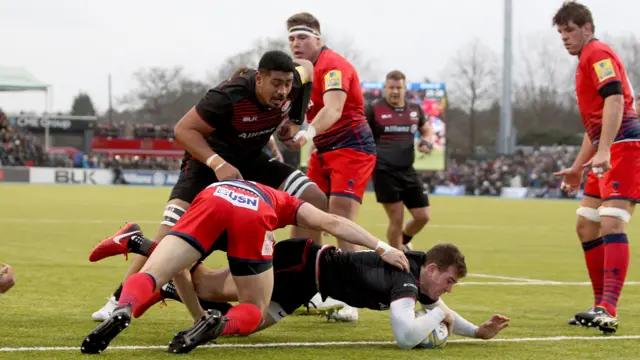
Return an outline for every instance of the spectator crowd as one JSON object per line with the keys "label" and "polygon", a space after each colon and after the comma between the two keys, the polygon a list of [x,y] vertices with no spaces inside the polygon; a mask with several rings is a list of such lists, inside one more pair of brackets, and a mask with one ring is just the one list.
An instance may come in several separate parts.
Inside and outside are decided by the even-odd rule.
{"label": "spectator crowd", "polygon": [[[521,147],[513,155],[481,160],[449,161],[445,171],[423,173],[423,179],[427,188],[432,192],[438,186],[464,186],[466,195],[499,196],[503,187],[526,187],[536,190],[536,196],[543,197],[558,191],[562,179],[552,174],[571,164],[578,152],[576,147],[556,146],[539,148]],[[164,157],[110,156],[100,153],[85,154],[78,152],[72,155],[65,153],[46,153],[38,138],[27,131],[12,128],[4,114],[0,109],[0,166],[36,166],[127,169],[179,171],[181,158]],[[146,124],[127,125],[114,123],[97,124],[94,135],[115,138],[152,138],[159,139],[173,137],[171,126]]]}

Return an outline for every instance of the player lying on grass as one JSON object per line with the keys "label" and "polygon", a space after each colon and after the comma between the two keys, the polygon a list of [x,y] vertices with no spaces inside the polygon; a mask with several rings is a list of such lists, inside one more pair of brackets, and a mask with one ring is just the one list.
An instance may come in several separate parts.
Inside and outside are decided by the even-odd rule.
{"label": "player lying on grass", "polygon": [[[421,343],[442,321],[446,322],[452,332],[458,335],[483,339],[491,339],[509,325],[509,318],[496,314],[479,326],[474,325],[447,307],[439,297],[446,292],[450,292],[454,284],[467,273],[464,257],[454,245],[446,244],[436,245],[427,252],[410,252],[406,254],[409,262],[410,272],[403,271],[387,264],[374,252],[368,251],[345,253],[330,245],[321,246],[313,243],[310,239],[292,239],[280,241],[275,245],[273,262],[274,270],[274,285],[270,304],[262,322],[255,332],[274,325],[310,300],[319,291],[324,299],[331,297],[355,307],[377,310],[389,310],[394,336],[400,348],[412,348]],[[212,270],[199,262],[191,269],[193,283],[202,307],[212,307],[223,312],[231,308],[230,304],[210,302],[238,301],[238,294],[229,269]],[[167,298],[181,301],[174,286],[170,284],[156,291],[151,299],[142,306],[144,311],[154,304]],[[125,253],[124,246],[128,246],[128,251],[142,253],[139,248],[152,248],[153,241],[141,237],[122,244],[121,253]],[[416,300],[424,307],[431,310],[427,315],[416,317],[415,310]]]}
{"label": "player lying on grass", "polygon": [[[191,286],[179,287],[189,309],[200,318],[193,327],[177,334],[169,346],[169,353],[186,353],[198,346],[226,334],[245,335],[256,331],[270,303],[274,284],[272,263],[275,241],[272,231],[291,225],[295,225],[318,231],[324,231],[375,251],[375,256],[407,273],[409,269],[408,260],[402,252],[379,240],[358,225],[344,218],[326,213],[285,192],[261,184],[240,180],[229,180],[212,184],[197,195],[190,207],[161,242],[147,249],[148,259],[141,271],[126,280],[118,305],[109,318],[92,331],[83,341],[81,349],[83,353],[99,353],[105,350],[111,341],[130,324],[132,318],[141,316],[153,294],[176,275],[217,250],[226,252],[232,281],[237,289],[238,305],[233,306],[223,318],[219,311],[203,311]],[[102,241],[89,257],[91,261],[118,254],[127,253],[130,242],[142,244],[145,240],[136,224],[128,224],[112,237]]]}

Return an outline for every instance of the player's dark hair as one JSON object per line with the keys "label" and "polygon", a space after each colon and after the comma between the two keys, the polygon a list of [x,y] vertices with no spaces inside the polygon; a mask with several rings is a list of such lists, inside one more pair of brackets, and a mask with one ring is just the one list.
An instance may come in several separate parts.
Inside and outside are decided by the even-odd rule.
{"label": "player's dark hair", "polygon": [[398,81],[405,80],[406,82],[406,78],[405,76],[401,71],[397,70],[392,70],[394,71],[390,71],[386,76],[386,80],[391,80]]}
{"label": "player's dark hair", "polygon": [[595,34],[595,26],[591,12],[586,6],[575,1],[565,1],[560,9],[556,13],[552,21],[552,26],[561,25],[567,25],[570,21],[581,27],[588,23],[592,24],[592,30]]}
{"label": "player's dark hair", "polygon": [[262,73],[269,73],[272,71],[291,72],[292,74],[295,70],[296,65],[294,64],[293,60],[289,55],[282,51],[276,50],[272,50],[264,53],[259,62],[258,66],[258,70]]}
{"label": "player's dark hair", "polygon": [[287,29],[297,26],[306,26],[314,30],[318,31],[320,34],[320,24],[317,18],[311,14],[307,12],[302,12],[293,15],[287,19]]}
{"label": "player's dark hair", "polygon": [[425,261],[423,265],[427,265],[432,263],[436,265],[440,271],[446,271],[450,266],[455,266],[457,270],[457,274],[459,278],[464,278],[467,273],[467,268],[464,256],[456,246],[452,244],[440,244],[436,245],[426,252]]}

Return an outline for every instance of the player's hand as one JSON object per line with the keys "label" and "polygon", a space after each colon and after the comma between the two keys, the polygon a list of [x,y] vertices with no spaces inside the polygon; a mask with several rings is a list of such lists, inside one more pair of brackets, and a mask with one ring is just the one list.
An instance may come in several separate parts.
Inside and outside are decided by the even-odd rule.
{"label": "player's hand", "polygon": [[219,181],[226,180],[243,179],[242,175],[240,174],[239,170],[232,165],[227,162],[225,162],[220,165],[217,165],[214,169],[215,174]]}
{"label": "player's hand", "polygon": [[491,317],[488,321],[480,325],[476,333],[476,338],[485,339],[485,340],[490,339],[494,337],[502,330],[510,325],[509,323],[510,319],[507,317],[497,314]]}
{"label": "player's hand", "polygon": [[15,284],[15,279],[14,275],[13,270],[8,264],[3,264],[0,270],[0,294],[4,293],[11,289]]}
{"label": "player's hand", "polygon": [[598,178],[602,178],[604,173],[611,169],[610,158],[610,152],[607,150],[598,150],[594,156],[588,162],[583,165],[583,167],[591,167],[593,172]]}
{"label": "player's hand", "polygon": [[275,156],[273,158],[274,160],[280,162],[284,162],[284,159],[282,153],[280,151],[276,151],[275,154]]}
{"label": "player's hand", "polygon": [[562,176],[563,180],[561,186],[561,190],[566,192],[570,195],[574,195],[579,190],[582,180],[582,176],[584,171],[582,168],[570,167],[554,173],[554,176]]}
{"label": "player's hand", "polygon": [[391,265],[408,272],[410,269],[408,260],[403,252],[394,248],[390,248],[385,254],[381,255],[382,260]]}
{"label": "player's hand", "polygon": [[422,152],[423,153],[429,153],[432,151],[433,147],[433,143],[427,140],[424,140],[424,139],[420,141],[418,147],[418,151]]}
{"label": "player's hand", "polygon": [[455,322],[455,318],[452,311],[450,309],[446,308],[440,307],[444,311],[445,315],[445,317],[443,321],[447,326],[449,334],[453,333],[454,324]]}

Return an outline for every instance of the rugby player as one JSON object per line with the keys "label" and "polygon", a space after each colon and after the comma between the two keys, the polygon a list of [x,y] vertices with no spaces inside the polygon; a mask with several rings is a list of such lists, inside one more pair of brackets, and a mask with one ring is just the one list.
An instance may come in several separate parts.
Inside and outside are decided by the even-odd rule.
{"label": "rugby player", "polygon": [[[328,232],[375,251],[374,255],[408,273],[409,269],[408,260],[402,252],[377,239],[365,230],[347,219],[326,213],[285,192],[261,184],[240,180],[229,180],[211,184],[197,195],[190,208],[152,252],[141,271],[126,280],[118,305],[109,318],[93,330],[82,342],[81,353],[101,353],[119,333],[129,326],[132,318],[141,316],[145,308],[141,306],[153,297],[153,293],[169,282],[174,275],[217,250],[226,251],[231,276],[237,290],[239,304],[231,308],[223,318],[218,311],[211,311],[204,315],[197,302],[198,311],[202,317],[193,327],[176,335],[168,348],[170,353],[186,353],[198,346],[216,338],[222,334],[246,335],[254,331],[260,324],[269,304],[274,284],[272,262],[275,239],[272,231],[290,225],[298,224],[307,228]],[[129,242],[141,242],[142,238],[136,234],[124,233],[102,241],[89,256],[98,259],[116,254],[127,253]]]}
{"label": "rugby player", "polygon": [[635,97],[623,63],[611,48],[594,37],[595,27],[591,11],[585,6],[576,2],[565,2],[555,15],[552,22],[557,28],[565,47],[570,55],[578,56],[579,62],[576,71],[576,93],[578,106],[586,132],[581,149],[572,166],[555,174],[563,177],[562,189],[573,193],[580,187],[584,168],[590,168],[584,189],[584,196],[577,211],[578,218],[576,229],[583,248],[587,267],[592,284],[594,295],[593,309],[577,313],[569,324],[582,324],[598,328],[605,333],[615,333],[618,327],[617,305],[625,280],[629,263],[629,245],[627,235],[627,226],[636,204],[640,199],[640,164],[637,160],[640,156],[640,124],[635,107]]}
{"label": "rugby player", "polygon": [[[387,74],[384,87],[384,98],[374,101],[366,107],[366,116],[376,141],[377,157],[373,180],[377,201],[382,204],[389,219],[387,238],[389,244],[399,249],[409,250],[410,240],[426,225],[430,217],[430,209],[428,195],[413,165],[415,158],[415,131],[420,132],[421,140],[418,147],[419,151],[429,153],[432,146],[430,141],[432,134],[421,105],[405,102],[406,86],[406,77],[402,72],[395,70]],[[412,217],[403,229],[404,205],[408,209]]]}
{"label": "rugby player", "polygon": [[[297,13],[288,18],[286,24],[288,32],[290,49],[296,59],[310,60],[314,65],[314,80],[311,101],[307,119],[309,123],[306,129],[297,131],[291,141],[285,141],[285,145],[295,148],[301,147],[307,142],[312,142],[316,149],[310,156],[307,175],[329,197],[328,212],[353,220],[357,218],[365,190],[375,166],[375,143],[364,113],[364,101],[359,77],[353,65],[342,56],[322,44],[319,20],[309,13]],[[357,309],[346,307],[340,311],[348,321],[357,321]],[[354,251],[358,248],[339,239],[338,244],[343,251]],[[295,131],[297,126],[291,126],[291,132]]]}
{"label": "rugby player", "polygon": [[[153,240],[160,241],[184,213],[197,194],[208,185],[219,180],[243,178],[285,191],[312,204],[321,210],[326,210],[326,197],[314,183],[299,170],[283,162],[273,161],[262,151],[280,124],[289,120],[300,123],[304,118],[309,95],[305,96],[303,88],[313,81],[313,64],[304,60],[296,60],[302,65],[296,66],[290,56],[280,51],[269,51],[263,55],[256,70],[243,68],[216,87],[208,91],[201,101],[186,114],[175,126],[175,138],[186,149],[179,178],[171,193],[163,214],[163,220]],[[105,306],[92,315],[92,319],[99,321],[107,319],[115,307],[122,291],[122,283]],[[147,258],[139,256],[133,260],[124,280],[139,271]],[[293,227],[292,236],[312,237],[320,242],[321,233]],[[176,284],[187,283],[186,274],[180,274]],[[139,231],[134,228],[127,228],[124,233]]]}
{"label": "rugby player", "polygon": [[4,294],[12,288],[15,284],[15,278],[13,270],[8,264],[2,264],[2,266],[0,269],[0,295]]}
{"label": "rugby player", "polygon": [[[402,348],[412,348],[423,341],[442,320],[452,325],[454,334],[483,339],[490,339],[509,325],[509,319],[497,314],[479,326],[474,325],[447,307],[440,298],[442,294],[451,291],[454,284],[466,274],[466,264],[463,256],[454,245],[446,244],[437,245],[426,252],[410,252],[406,254],[411,269],[408,273],[386,264],[373,252],[362,252],[344,253],[331,246],[320,246],[307,239],[300,238],[280,241],[275,245],[273,262],[274,284],[271,300],[263,321],[256,331],[272,326],[309,301],[319,289],[323,297],[331,296],[354,306],[376,310],[390,310],[392,327],[397,344]],[[223,312],[230,306],[223,303],[211,303],[219,301],[237,301],[237,291],[228,268],[220,270],[211,270],[198,262],[191,270],[193,283],[203,306],[206,301],[210,306]],[[145,309],[165,298],[182,301],[172,286],[157,291],[153,300],[145,304]],[[433,310],[426,316],[416,317],[414,311],[417,300],[423,308]],[[145,239],[141,242],[130,242],[130,251],[140,251],[139,245],[150,246],[151,240]]]}

